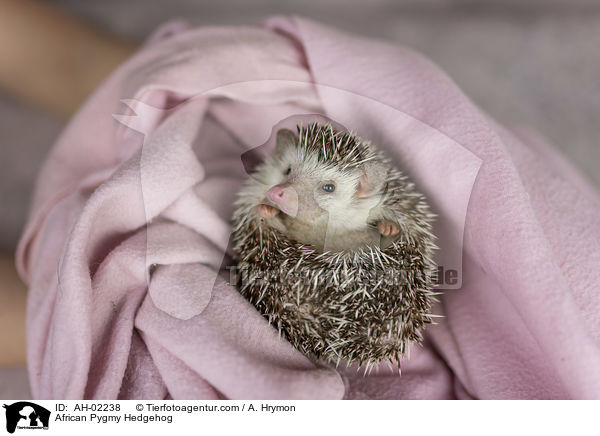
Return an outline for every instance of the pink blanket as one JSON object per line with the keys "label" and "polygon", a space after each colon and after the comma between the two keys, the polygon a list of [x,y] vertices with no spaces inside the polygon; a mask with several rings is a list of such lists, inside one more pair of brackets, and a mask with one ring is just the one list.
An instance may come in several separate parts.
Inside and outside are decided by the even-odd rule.
{"label": "pink blanket", "polygon": [[[502,127],[473,105],[443,72],[421,56],[405,49],[343,34],[302,19],[273,18],[256,27],[190,29],[184,23],[171,23],[161,28],[143,48],[111,76],[78,112],[56,143],[39,176],[29,221],[19,246],[17,264],[30,289],[28,308],[28,359],[33,398],[196,398],[200,399],[293,398],[600,398],[600,199],[552,149],[527,130]],[[246,175],[244,151],[269,149],[273,127],[307,114],[323,114],[374,141],[417,182],[439,216],[436,226],[446,290],[435,312],[445,316],[426,330],[425,340],[402,364],[402,375],[384,365],[366,377],[354,368],[317,366],[290,346],[228,282],[231,201]]]}

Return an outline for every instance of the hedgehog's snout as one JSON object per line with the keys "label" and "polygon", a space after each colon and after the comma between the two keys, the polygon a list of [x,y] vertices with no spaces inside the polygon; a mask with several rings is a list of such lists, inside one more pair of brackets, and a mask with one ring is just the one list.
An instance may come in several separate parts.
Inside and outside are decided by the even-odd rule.
{"label": "hedgehog's snout", "polygon": [[271,202],[273,202],[278,208],[289,216],[296,217],[298,210],[298,193],[288,182],[283,184],[275,185],[267,191],[267,196]]}

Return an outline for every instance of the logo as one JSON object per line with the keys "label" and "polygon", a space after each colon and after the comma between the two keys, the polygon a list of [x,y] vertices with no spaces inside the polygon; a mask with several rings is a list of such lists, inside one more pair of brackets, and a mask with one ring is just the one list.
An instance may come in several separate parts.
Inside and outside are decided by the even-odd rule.
{"label": "logo", "polygon": [[16,429],[48,429],[50,416],[51,412],[43,407],[31,402],[22,401],[7,405],[2,405],[6,410],[6,428],[9,433],[14,433]]}

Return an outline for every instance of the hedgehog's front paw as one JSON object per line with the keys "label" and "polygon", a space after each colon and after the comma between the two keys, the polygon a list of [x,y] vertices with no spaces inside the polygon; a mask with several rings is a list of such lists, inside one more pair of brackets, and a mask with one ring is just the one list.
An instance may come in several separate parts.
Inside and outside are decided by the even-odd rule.
{"label": "hedgehog's front paw", "polygon": [[395,223],[391,221],[387,220],[383,220],[379,221],[377,226],[380,233],[384,236],[395,236],[399,233],[400,229],[400,227]]}
{"label": "hedgehog's front paw", "polygon": [[258,215],[264,219],[268,219],[272,218],[277,215],[280,211],[276,208],[265,204],[260,204],[258,207]]}

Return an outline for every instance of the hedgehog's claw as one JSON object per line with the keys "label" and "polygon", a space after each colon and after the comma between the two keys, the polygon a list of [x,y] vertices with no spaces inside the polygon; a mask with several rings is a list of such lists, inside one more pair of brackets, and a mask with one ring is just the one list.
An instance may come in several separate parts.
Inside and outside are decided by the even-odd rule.
{"label": "hedgehog's claw", "polygon": [[272,218],[277,215],[280,211],[276,208],[265,204],[259,204],[258,209],[258,215],[263,218],[268,219]]}
{"label": "hedgehog's claw", "polygon": [[395,223],[391,221],[387,220],[382,220],[378,222],[378,229],[380,233],[384,236],[395,236],[399,233],[400,229],[398,225]]}

